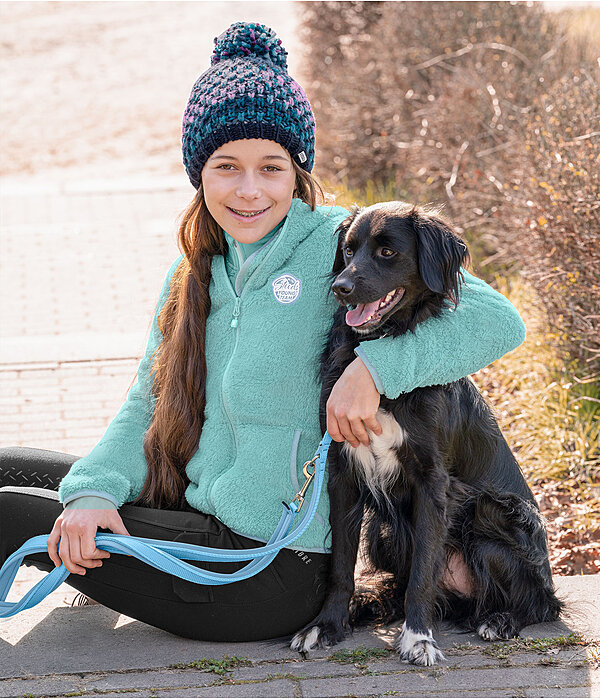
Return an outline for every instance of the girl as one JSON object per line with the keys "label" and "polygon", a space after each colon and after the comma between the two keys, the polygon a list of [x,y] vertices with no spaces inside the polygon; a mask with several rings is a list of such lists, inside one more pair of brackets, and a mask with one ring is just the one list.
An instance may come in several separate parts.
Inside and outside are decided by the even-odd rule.
{"label": "girl", "polygon": [[[112,609],[178,635],[205,640],[255,640],[294,633],[320,611],[326,589],[330,546],[326,489],[310,528],[261,573],[247,580],[223,586],[198,586],[162,573],[134,559],[95,549],[94,536],[99,528],[117,533],[236,549],[259,546],[270,538],[279,518],[282,500],[290,501],[302,482],[302,464],[313,456],[320,441],[318,369],[320,354],[337,305],[327,287],[337,242],[336,227],[349,213],[340,207],[317,206],[317,185],[310,175],[314,159],[314,117],[302,88],[287,74],[286,53],[270,28],[254,23],[235,23],[216,40],[210,68],[195,83],[183,119],[183,162],[196,193],[179,226],[179,245],[183,253],[169,268],[156,307],[147,348],[126,401],[95,448],[85,458],[29,448],[4,448],[0,460],[0,564],[30,536],[51,531],[47,553],[29,557],[31,564],[45,571],[65,563],[71,586]],[[524,326],[513,305],[486,284],[465,272],[466,285],[457,309],[419,325],[415,333],[396,338],[366,339],[356,348],[356,358],[336,384],[327,405],[327,427],[334,440],[369,445],[369,432],[381,433],[376,416],[381,393],[393,398],[416,387],[449,382],[482,368],[524,341]],[[198,564],[217,571],[234,571],[245,564]]]}

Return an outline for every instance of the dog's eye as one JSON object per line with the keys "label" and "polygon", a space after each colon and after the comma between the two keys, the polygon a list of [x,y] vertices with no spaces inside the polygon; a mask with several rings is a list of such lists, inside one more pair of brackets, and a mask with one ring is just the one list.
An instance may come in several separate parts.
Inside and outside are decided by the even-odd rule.
{"label": "dog's eye", "polygon": [[350,257],[353,255],[353,252],[351,248],[350,247],[346,247],[344,250],[345,256],[346,254],[349,258]]}
{"label": "dog's eye", "polygon": [[388,248],[381,248],[380,252],[383,257],[389,258],[394,256],[398,253]]}

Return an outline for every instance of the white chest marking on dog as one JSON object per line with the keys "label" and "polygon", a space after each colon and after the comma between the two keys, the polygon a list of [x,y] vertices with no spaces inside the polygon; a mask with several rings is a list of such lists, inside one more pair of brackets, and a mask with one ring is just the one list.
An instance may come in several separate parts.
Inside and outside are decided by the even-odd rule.
{"label": "white chest marking on dog", "polygon": [[398,474],[398,458],[395,448],[400,447],[406,439],[407,435],[392,414],[380,408],[377,413],[377,419],[383,429],[381,435],[376,435],[370,429],[368,432],[370,443],[368,447],[361,444],[355,448],[345,441],[342,449],[355,468],[361,470],[366,484],[376,498],[382,494],[385,498]]}

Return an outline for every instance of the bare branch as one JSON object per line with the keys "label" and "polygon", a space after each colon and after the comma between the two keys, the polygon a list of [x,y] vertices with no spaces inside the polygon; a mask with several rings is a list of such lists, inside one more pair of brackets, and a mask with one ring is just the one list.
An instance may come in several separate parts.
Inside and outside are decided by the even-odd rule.
{"label": "bare branch", "polygon": [[447,194],[449,199],[453,199],[454,195],[452,189],[452,188],[456,182],[458,171],[462,157],[469,145],[469,141],[464,141],[461,145],[455,157],[453,166],[451,176],[449,180],[445,186]]}
{"label": "bare branch", "polygon": [[505,142],[493,147],[480,151],[476,152],[476,157],[482,157],[510,147],[519,142],[516,139],[511,141]]}
{"label": "bare branch", "polygon": [[495,42],[479,42],[481,43],[470,44],[456,51],[449,53],[437,56],[413,67],[418,70],[428,68],[444,61],[450,58],[459,57],[468,53],[477,48],[482,48],[486,49],[504,51],[513,55],[518,58],[527,65],[531,65],[531,61],[522,53],[513,47]]}
{"label": "bare branch", "polygon": [[591,138],[595,136],[600,136],[600,131],[595,131],[574,138],[564,142],[568,144],[569,144],[585,140],[589,138]]}

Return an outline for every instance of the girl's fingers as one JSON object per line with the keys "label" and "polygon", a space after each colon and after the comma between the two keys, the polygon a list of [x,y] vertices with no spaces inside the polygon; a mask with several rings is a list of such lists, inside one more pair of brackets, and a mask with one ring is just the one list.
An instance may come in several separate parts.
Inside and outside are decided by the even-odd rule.
{"label": "girl's fingers", "polygon": [[60,557],[66,567],[71,573],[78,574],[85,574],[86,570],[72,560],[78,558],[78,554],[73,554],[72,549],[78,550],[77,549],[79,545],[78,537],[69,538],[68,534],[64,531],[61,536],[59,552]]}
{"label": "girl's fingers", "polygon": [[327,430],[331,436],[334,441],[338,442],[342,442],[344,439],[344,437],[340,431],[338,422],[333,413],[328,410],[327,413]]}
{"label": "girl's fingers", "polygon": [[349,422],[346,418],[338,418],[338,423],[340,431],[344,437],[344,439],[350,443],[353,447],[357,447],[360,443],[359,439],[356,436]]}
{"label": "girl's fingers", "polygon": [[369,437],[362,420],[359,418],[351,421],[350,425],[352,432],[358,441],[364,445],[369,446],[370,442]]}
{"label": "girl's fingers", "polygon": [[370,418],[367,418],[363,421],[367,429],[373,431],[377,435],[381,435],[383,430],[375,415]]}
{"label": "girl's fingers", "polygon": [[54,563],[56,567],[60,567],[62,563],[57,551],[58,544],[60,537],[59,525],[55,524],[49,536],[48,535],[47,546],[48,554],[52,562]]}
{"label": "girl's fingers", "polygon": [[113,533],[117,534],[130,535],[124,524],[122,519],[117,510],[111,512],[111,516],[109,520],[109,527]]}
{"label": "girl's fingers", "polygon": [[82,557],[81,563],[86,567],[91,562],[95,562],[101,559],[110,557],[110,553],[96,547],[95,538],[96,530],[90,530],[89,532],[80,534],[80,549]]}

